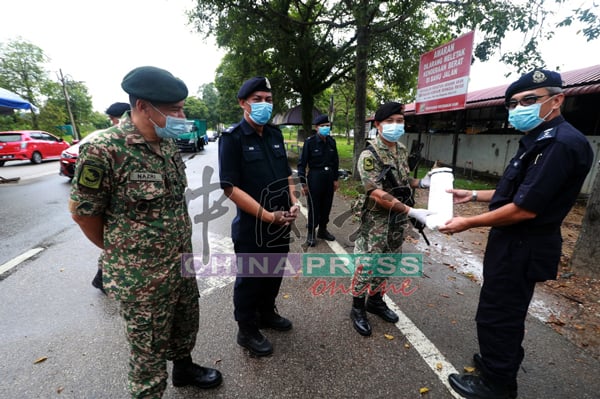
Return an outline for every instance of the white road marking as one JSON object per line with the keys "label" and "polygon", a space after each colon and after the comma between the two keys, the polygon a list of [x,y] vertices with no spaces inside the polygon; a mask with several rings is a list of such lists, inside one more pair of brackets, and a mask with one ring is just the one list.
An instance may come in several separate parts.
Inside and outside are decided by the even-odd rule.
{"label": "white road marking", "polygon": [[5,263],[0,266],[0,275],[6,272],[39,253],[44,250],[44,248],[38,247],[29,250],[22,254]]}
{"label": "white road marking", "polygon": [[[388,295],[384,295],[384,299],[390,309],[394,311],[398,316],[399,320],[395,325],[411,344],[448,390],[452,397],[458,399],[463,398],[455,392],[451,387],[448,381],[448,375],[459,372],[454,367],[442,354],[437,348],[399,308]],[[325,241],[330,247],[334,253],[347,254],[344,248],[335,241]],[[306,206],[302,206],[301,211],[304,216],[308,218]]]}

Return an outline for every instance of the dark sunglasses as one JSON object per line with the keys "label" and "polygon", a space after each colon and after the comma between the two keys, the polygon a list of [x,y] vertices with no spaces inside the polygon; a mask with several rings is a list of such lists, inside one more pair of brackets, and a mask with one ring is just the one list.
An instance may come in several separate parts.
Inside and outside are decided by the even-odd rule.
{"label": "dark sunglasses", "polygon": [[512,99],[506,102],[505,103],[505,107],[510,110],[515,109],[518,104],[522,106],[530,106],[536,103],[539,99],[544,97],[551,96],[550,94],[545,94],[547,95],[539,95],[541,96],[533,95],[528,95],[519,100]]}

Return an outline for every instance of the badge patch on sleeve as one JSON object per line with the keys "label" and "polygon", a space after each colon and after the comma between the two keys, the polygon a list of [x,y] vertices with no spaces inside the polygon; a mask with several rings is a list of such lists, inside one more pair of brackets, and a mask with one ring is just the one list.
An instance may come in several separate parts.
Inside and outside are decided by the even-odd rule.
{"label": "badge patch on sleeve", "polygon": [[365,171],[370,171],[374,169],[374,158],[370,157],[366,157],[363,161],[363,166]]}
{"label": "badge patch on sleeve", "polygon": [[101,184],[104,173],[104,170],[100,167],[83,163],[81,172],[79,176],[78,183],[82,186],[93,189],[99,189]]}

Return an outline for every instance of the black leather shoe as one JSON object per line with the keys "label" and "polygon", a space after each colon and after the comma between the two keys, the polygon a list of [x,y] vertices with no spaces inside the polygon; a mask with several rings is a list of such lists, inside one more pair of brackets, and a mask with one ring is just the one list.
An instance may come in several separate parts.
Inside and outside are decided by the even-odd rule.
{"label": "black leather shoe", "polygon": [[316,241],[314,233],[314,231],[309,231],[307,234],[307,238],[304,244],[305,246],[312,247],[316,246]]}
{"label": "black leather shoe", "polygon": [[468,374],[449,374],[448,380],[452,388],[458,393],[464,397],[470,399],[510,399],[517,398],[512,396],[507,385],[496,384],[485,380],[480,376]]}
{"label": "black leather shoe", "polygon": [[397,314],[390,309],[380,296],[373,296],[367,298],[366,306],[366,310],[370,313],[374,314],[380,317],[387,322],[394,323],[398,322],[399,318]]}
{"label": "black leather shoe", "polygon": [[222,374],[216,369],[202,367],[196,364],[192,363],[181,365],[177,363],[174,363],[172,375],[172,381],[174,386],[179,387],[191,385],[204,389],[214,388],[218,386],[222,383]]}
{"label": "black leather shoe", "polygon": [[106,292],[103,287],[102,273],[102,269],[98,269],[97,273],[92,281],[92,286],[100,290],[103,294],[107,295]]}
{"label": "black leather shoe", "polygon": [[[481,354],[477,353],[476,352],[473,356],[473,362],[476,369],[481,373],[486,369]],[[509,397],[512,399],[517,398],[518,390],[516,381],[514,384],[510,384],[508,385],[509,391]]]}
{"label": "black leather shoe", "polygon": [[372,332],[371,327],[366,314],[365,309],[359,308],[353,306],[350,313],[350,316],[353,322],[354,327],[358,333],[364,336],[370,336]]}
{"label": "black leather shoe", "polygon": [[253,355],[261,357],[270,355],[273,351],[273,347],[269,340],[256,328],[254,329],[250,329],[240,328],[237,335],[237,343],[241,346],[249,350]]}
{"label": "black leather shoe", "polygon": [[259,318],[259,328],[263,329],[268,328],[273,329],[279,331],[289,331],[292,327],[292,322],[288,319],[281,316],[274,311],[260,313]]}
{"label": "black leather shoe", "polygon": [[319,229],[317,236],[319,238],[324,239],[328,241],[335,241],[335,236],[334,236],[326,229]]}

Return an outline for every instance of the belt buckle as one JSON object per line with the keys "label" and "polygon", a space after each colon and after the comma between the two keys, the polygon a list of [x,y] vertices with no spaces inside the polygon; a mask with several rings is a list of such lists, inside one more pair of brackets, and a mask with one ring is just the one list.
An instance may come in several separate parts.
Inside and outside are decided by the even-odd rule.
{"label": "belt buckle", "polygon": [[328,165],[327,167],[326,165],[324,168],[325,171],[328,171],[329,169]]}

